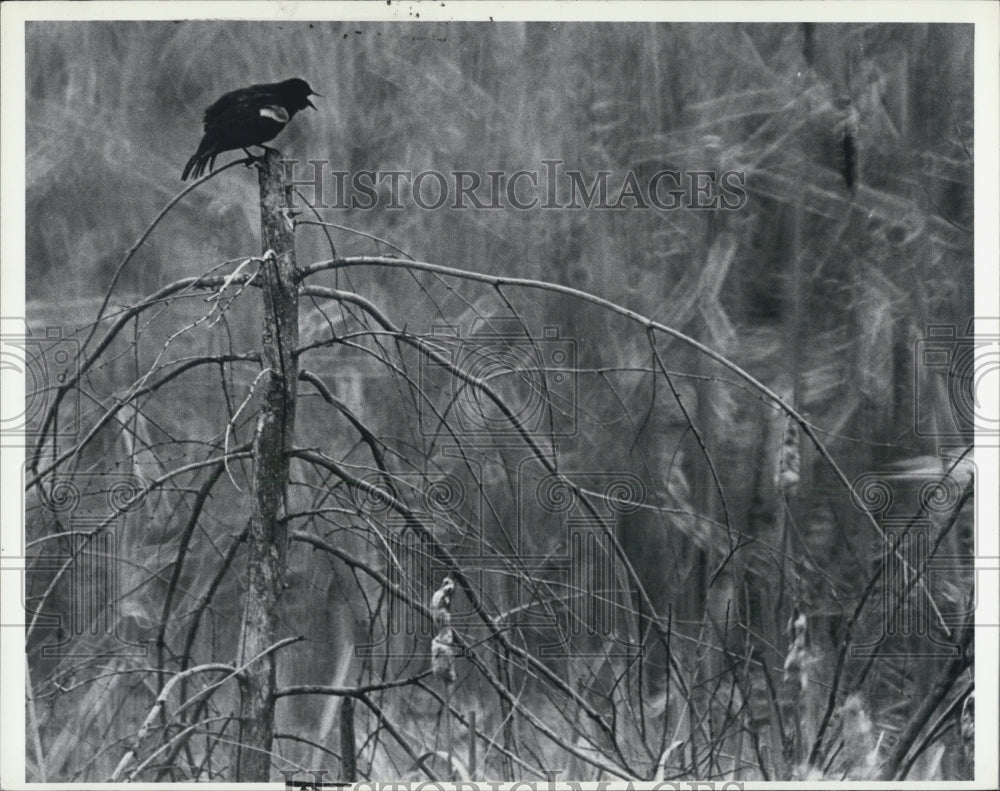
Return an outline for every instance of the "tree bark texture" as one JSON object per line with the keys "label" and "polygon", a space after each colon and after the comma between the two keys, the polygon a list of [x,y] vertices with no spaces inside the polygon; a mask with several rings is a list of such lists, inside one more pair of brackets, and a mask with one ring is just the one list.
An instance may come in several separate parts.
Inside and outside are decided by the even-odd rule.
{"label": "tree bark texture", "polygon": [[265,374],[254,446],[255,470],[253,501],[248,538],[248,565],[239,664],[250,663],[241,680],[240,729],[235,765],[237,782],[267,782],[270,774],[270,752],[274,726],[275,655],[253,660],[277,640],[278,606],[284,583],[288,540],[286,523],[289,458],[295,426],[297,363],[294,352],[298,344],[298,316],[294,230],[283,211],[290,186],[285,183],[278,152],[269,148],[260,164],[260,191],[263,253],[261,266],[263,306],[262,360],[269,373]]}

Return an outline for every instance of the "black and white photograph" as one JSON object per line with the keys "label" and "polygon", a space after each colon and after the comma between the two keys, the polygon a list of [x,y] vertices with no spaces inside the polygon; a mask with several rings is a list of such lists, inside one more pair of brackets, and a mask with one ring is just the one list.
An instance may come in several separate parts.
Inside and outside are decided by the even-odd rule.
{"label": "black and white photograph", "polygon": [[2,788],[272,784],[271,788],[490,789],[857,787],[995,788],[998,780],[998,450],[1000,446],[1000,300],[998,296],[998,6],[993,3],[456,3],[3,3],[3,182],[1,644]]}

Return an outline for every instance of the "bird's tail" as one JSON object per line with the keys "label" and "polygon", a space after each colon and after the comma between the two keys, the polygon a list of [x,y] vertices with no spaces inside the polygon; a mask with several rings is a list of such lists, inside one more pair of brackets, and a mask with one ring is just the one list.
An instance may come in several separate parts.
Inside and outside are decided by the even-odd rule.
{"label": "bird's tail", "polygon": [[181,177],[182,181],[186,181],[189,176],[198,163],[200,154],[196,153],[188,160],[182,172],[182,176]]}
{"label": "bird's tail", "polygon": [[181,181],[186,181],[189,175],[196,179],[202,175],[207,167],[211,170],[214,165],[214,160],[217,152],[207,149],[201,144],[197,151],[187,162],[182,172]]}

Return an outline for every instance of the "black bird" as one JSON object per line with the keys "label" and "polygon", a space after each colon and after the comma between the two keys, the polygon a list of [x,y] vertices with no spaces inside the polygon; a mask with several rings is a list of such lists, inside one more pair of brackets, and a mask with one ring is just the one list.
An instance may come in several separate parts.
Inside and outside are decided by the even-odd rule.
{"label": "black bird", "polygon": [[308,97],[316,94],[305,80],[295,78],[276,83],[254,85],[227,93],[206,109],[204,116],[204,135],[195,154],[189,159],[182,173],[182,181],[189,177],[199,178],[207,167],[211,173],[217,155],[226,151],[253,146],[267,147],[262,145],[276,136],[297,112],[308,106],[316,109]]}

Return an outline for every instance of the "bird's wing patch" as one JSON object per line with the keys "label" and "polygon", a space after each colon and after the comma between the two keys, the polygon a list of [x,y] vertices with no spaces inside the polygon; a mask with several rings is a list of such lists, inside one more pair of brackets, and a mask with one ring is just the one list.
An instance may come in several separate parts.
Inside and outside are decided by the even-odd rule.
{"label": "bird's wing patch", "polygon": [[266,105],[259,108],[259,114],[261,117],[268,118],[282,124],[289,122],[289,115],[286,109],[280,105]]}

